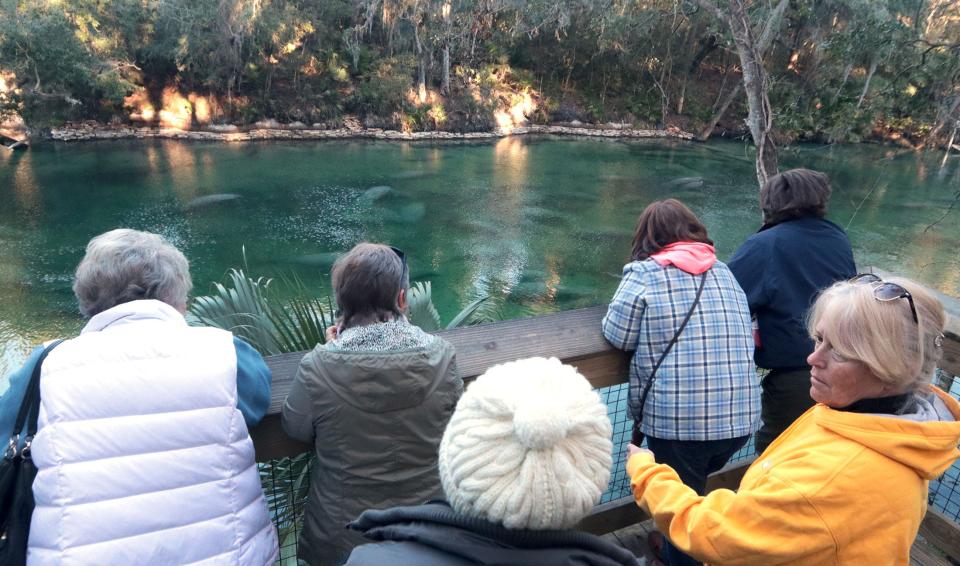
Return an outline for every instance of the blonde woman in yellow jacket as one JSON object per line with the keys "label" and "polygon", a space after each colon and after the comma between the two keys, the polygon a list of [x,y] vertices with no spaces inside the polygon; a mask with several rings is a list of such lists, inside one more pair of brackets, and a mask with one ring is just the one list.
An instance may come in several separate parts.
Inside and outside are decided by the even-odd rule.
{"label": "blonde woman in yellow jacket", "polygon": [[929,480],[940,476],[960,455],[960,402],[929,383],[942,352],[944,313],[938,301],[914,282],[902,279],[885,281],[868,274],[833,286],[822,293],[811,311],[809,326],[817,347],[807,360],[812,365],[810,394],[817,403],[771,444],[746,472],[737,491],[717,490],[702,498],[685,486],[670,467],[655,463],[655,454],[631,445],[626,467],[637,502],[653,516],[658,527],[683,552],[710,564],[801,564],[805,565],[866,564],[873,566],[908,563],[910,549],[926,511]]}

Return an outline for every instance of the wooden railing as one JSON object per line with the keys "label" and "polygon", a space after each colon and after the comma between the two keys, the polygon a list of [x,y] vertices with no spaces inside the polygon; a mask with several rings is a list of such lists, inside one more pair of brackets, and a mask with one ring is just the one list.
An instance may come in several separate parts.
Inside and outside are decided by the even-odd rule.
{"label": "wooden railing", "polygon": [[[626,383],[629,358],[624,352],[612,348],[601,335],[599,326],[606,307],[592,307],[520,320],[507,321],[455,329],[437,333],[455,346],[461,375],[468,381],[476,377],[493,365],[530,356],[556,357],[575,367],[597,388]],[[268,357],[267,362],[273,372],[272,401],[268,416],[251,431],[259,461],[300,454],[312,448],[286,436],[280,427],[279,413],[304,352]],[[579,525],[586,531],[605,534],[648,518],[630,496],[600,505]],[[960,526],[941,513],[929,510],[921,529],[921,535],[952,557],[960,559]],[[944,344],[944,355],[941,365],[945,372],[954,375],[960,373],[960,326],[956,317],[951,317]],[[709,478],[708,489],[725,488],[735,489],[752,460],[735,462]]]}

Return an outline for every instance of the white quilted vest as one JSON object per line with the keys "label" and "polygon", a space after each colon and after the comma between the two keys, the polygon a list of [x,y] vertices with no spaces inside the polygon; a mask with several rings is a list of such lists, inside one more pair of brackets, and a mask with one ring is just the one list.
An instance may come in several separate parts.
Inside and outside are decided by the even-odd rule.
{"label": "white quilted vest", "polygon": [[162,302],[150,300],[125,303],[94,316],[77,338],[66,341],[53,350],[42,366],[39,429],[33,444],[33,457],[39,471],[33,486],[37,506],[32,517],[28,556],[28,564],[201,564],[270,565],[277,557],[277,539],[262,492],[252,442],[237,404],[235,347],[230,333],[218,329],[188,327],[180,313]]}

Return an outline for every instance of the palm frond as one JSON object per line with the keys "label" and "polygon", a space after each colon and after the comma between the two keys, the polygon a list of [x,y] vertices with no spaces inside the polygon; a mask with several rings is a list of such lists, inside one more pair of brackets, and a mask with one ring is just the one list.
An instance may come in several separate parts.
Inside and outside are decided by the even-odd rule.
{"label": "palm frond", "polygon": [[329,297],[325,300],[313,296],[299,277],[293,276],[281,279],[291,298],[283,305],[275,309],[272,314],[272,321],[278,332],[278,341],[282,350],[288,352],[311,350],[317,345],[325,342],[325,329],[333,323],[335,310]]}
{"label": "palm frond", "polygon": [[410,288],[407,293],[408,305],[408,310],[407,315],[410,322],[427,332],[434,332],[441,329],[441,321],[440,316],[432,301],[432,290],[430,282],[415,282]]}
{"label": "palm frond", "polygon": [[190,323],[224,329],[243,339],[264,355],[280,354],[282,350],[277,340],[277,330],[272,320],[274,308],[267,299],[267,292],[272,280],[265,278],[252,279],[239,269],[232,269],[227,273],[229,286],[215,282],[212,295],[195,298],[188,311]]}
{"label": "palm frond", "polygon": [[477,313],[482,304],[490,297],[488,296],[483,296],[470,303],[466,306],[447,324],[446,329],[453,329],[465,325],[468,321],[472,319],[474,314]]}

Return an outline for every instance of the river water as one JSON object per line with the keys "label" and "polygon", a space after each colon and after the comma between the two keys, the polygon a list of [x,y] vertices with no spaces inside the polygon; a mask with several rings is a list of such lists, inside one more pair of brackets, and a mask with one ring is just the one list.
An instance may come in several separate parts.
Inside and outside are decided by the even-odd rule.
{"label": "river water", "polygon": [[[191,261],[196,294],[204,293],[231,267],[247,264],[251,274],[271,276],[297,275],[320,295],[327,295],[330,266],[336,255],[361,240],[385,241],[404,249],[410,258],[413,279],[432,281],[435,302],[445,320],[477,296],[490,295],[497,317],[511,318],[602,303],[611,297],[628,254],[635,217],[652,199],[679,197],[704,219],[722,260],[759,226],[756,183],[749,146],[739,142],[621,141],[520,137],[480,143],[400,143],[364,141],[274,142],[234,144],[169,141],[121,141],[42,145],[18,153],[0,152],[0,373],[3,377],[18,366],[32,345],[44,339],[74,334],[81,326],[71,289],[72,273],[90,237],[119,226],[160,232],[182,249]],[[960,158],[940,168],[941,154],[921,154],[887,147],[863,146],[799,146],[782,151],[782,168],[804,166],[829,172],[835,189],[829,217],[848,229],[860,265],[875,265],[911,276],[949,295],[960,296],[960,206],[952,209],[960,188]]]}

